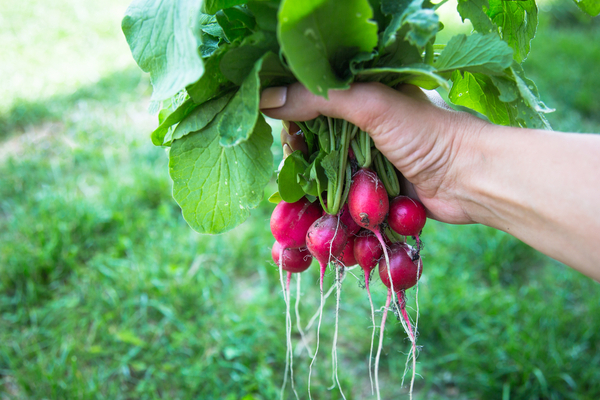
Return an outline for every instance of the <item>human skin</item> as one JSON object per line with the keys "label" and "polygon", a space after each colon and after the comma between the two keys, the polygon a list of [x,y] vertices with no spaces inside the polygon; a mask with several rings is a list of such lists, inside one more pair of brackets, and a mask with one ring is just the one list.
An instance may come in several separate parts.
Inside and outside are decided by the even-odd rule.
{"label": "human skin", "polygon": [[406,85],[397,90],[378,83],[356,83],[347,91],[330,91],[328,100],[312,94],[298,83],[285,88],[272,88],[264,90],[261,99],[261,110],[270,117],[290,121],[306,121],[321,115],[348,120],[370,134],[376,147],[393,163],[406,179],[405,188],[408,194],[419,199],[427,209],[428,217],[451,224],[479,223],[507,232],[542,252],[600,282],[600,135],[566,133],[498,126],[482,120],[469,114],[448,109],[439,97],[431,96],[433,102],[417,87]]}

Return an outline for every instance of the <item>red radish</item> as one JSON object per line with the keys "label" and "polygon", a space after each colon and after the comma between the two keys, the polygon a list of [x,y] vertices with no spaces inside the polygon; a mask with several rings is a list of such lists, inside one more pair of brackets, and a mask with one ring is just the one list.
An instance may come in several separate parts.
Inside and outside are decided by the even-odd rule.
{"label": "red radish", "polygon": [[384,220],[389,210],[389,202],[386,190],[382,182],[374,171],[362,168],[353,177],[348,196],[348,204],[350,213],[355,222],[362,227],[372,231],[377,228]]}
{"label": "red radish", "polygon": [[273,259],[276,264],[281,266],[283,270],[293,273],[299,273],[305,271],[310,265],[313,258],[307,248],[305,247],[298,249],[283,249],[283,261],[280,265],[280,257],[282,246],[275,240],[271,253]]}
{"label": "red radish", "polygon": [[397,196],[391,201],[389,211],[388,221],[390,228],[400,235],[407,236],[418,236],[426,223],[426,211],[423,205],[418,201],[406,196]]}
{"label": "red radish", "polygon": [[342,223],[346,226],[349,235],[354,235],[360,231],[361,227],[355,222],[350,213],[348,203],[345,203],[338,214]]}
{"label": "red radish", "polygon": [[[412,249],[406,243],[396,243],[390,248],[389,255],[389,274],[387,265],[384,260],[380,261],[379,266],[379,271],[380,277],[385,286],[392,290],[392,283],[393,288],[396,293],[412,287],[416,284],[421,275],[422,271],[419,267],[420,261],[412,261]],[[390,285],[390,274],[392,281]]]}
{"label": "red radish", "polygon": [[320,207],[317,203],[311,203],[305,198],[303,198],[294,203],[289,203],[282,201],[276,206],[271,216],[270,225],[271,231],[277,242],[284,248],[300,248],[306,246],[306,234],[309,228],[321,215],[322,211]]}
{"label": "red radish", "polygon": [[357,262],[362,268],[365,274],[365,283],[368,289],[369,277],[371,272],[379,262],[383,254],[383,250],[379,241],[375,235],[368,231],[364,231],[356,237],[354,244],[354,256]]}
{"label": "red radish", "polygon": [[340,255],[344,248],[348,237],[346,229],[337,216],[326,214],[319,218],[311,225],[306,234],[306,244],[310,252],[317,260],[321,267],[321,291],[322,289],[322,282],[325,270],[327,265],[332,258]]}
{"label": "red radish", "polygon": [[338,260],[343,266],[348,267],[356,265],[357,263],[354,253],[355,242],[357,237],[353,235],[350,235],[345,246],[338,259]]}

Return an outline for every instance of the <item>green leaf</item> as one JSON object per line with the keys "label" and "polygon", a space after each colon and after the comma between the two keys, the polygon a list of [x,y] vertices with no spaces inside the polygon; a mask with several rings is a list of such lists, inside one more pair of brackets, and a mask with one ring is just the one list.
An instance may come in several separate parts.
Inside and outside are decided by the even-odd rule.
{"label": "green leaf", "polygon": [[[422,47],[434,37],[439,28],[439,19],[433,10],[427,9],[423,9],[423,0],[413,0],[409,2],[408,1],[392,2],[382,2],[382,9],[384,13],[393,15],[392,20],[386,28],[382,36],[379,47],[380,50],[390,46],[398,38],[407,40],[412,44]],[[401,37],[397,32],[406,26],[408,29],[404,30]]]}
{"label": "green leaf", "polygon": [[285,68],[281,62],[280,58],[272,52],[267,52],[263,57],[262,67],[260,71],[261,87],[280,86],[286,86],[297,81],[296,79],[289,69]]}
{"label": "green leaf", "polygon": [[278,178],[278,187],[280,196],[284,201],[292,203],[301,199],[305,194],[304,190],[299,182],[298,175],[303,174],[308,166],[308,163],[305,161],[301,151],[295,151],[285,159],[284,164],[279,173]]}
{"label": "green leaf", "polygon": [[466,72],[462,75],[459,71],[455,71],[452,76],[453,84],[449,94],[449,98],[454,104],[466,107],[476,111],[486,116],[491,122],[502,125],[509,125],[510,121],[509,112],[506,104],[499,99],[500,94],[489,77],[483,74]]}
{"label": "green leaf", "polygon": [[510,68],[513,74],[514,79],[519,92],[527,105],[538,113],[547,113],[555,111],[549,108],[540,100],[538,90],[533,81],[525,77],[524,71],[520,65],[515,62]]}
{"label": "green leaf", "polygon": [[253,68],[257,60],[261,58],[266,52],[270,51],[277,52],[278,48],[277,40],[275,34],[270,32],[260,31],[246,37],[239,46],[228,51],[221,60],[220,67],[223,74],[226,78],[238,85],[241,85]]}
{"label": "green leaf", "polygon": [[218,24],[214,15],[201,14],[199,23],[200,25],[200,31],[201,44],[199,48],[202,58],[208,58],[218,49],[220,44],[226,41],[225,35],[222,29]]}
{"label": "green leaf", "polygon": [[500,93],[499,99],[503,102],[513,102],[519,98],[519,91],[516,86],[516,82],[504,76],[491,76],[490,78]]}
{"label": "green leaf", "polygon": [[535,37],[538,21],[538,10],[535,0],[522,0],[516,1],[494,0],[490,0],[490,7],[488,14],[493,23],[498,26],[501,37],[505,41],[514,49],[514,60],[520,63],[526,59],[530,50],[530,41]]}
{"label": "green leaf", "polygon": [[485,34],[496,31],[496,29],[490,18],[486,13],[486,10],[489,9],[489,0],[458,0],[457,10],[461,16],[462,20],[469,19],[476,31]]}
{"label": "green leaf", "polygon": [[188,99],[182,104],[174,111],[168,115],[160,125],[151,133],[151,137],[152,143],[156,146],[162,146],[164,142],[164,139],[169,130],[170,127],[178,123],[182,120],[194,110],[197,106],[192,99]]}
{"label": "green leaf", "polygon": [[600,14],[600,1],[596,0],[574,0],[580,9],[586,13],[591,16],[596,16]]}
{"label": "green leaf", "polygon": [[249,209],[256,207],[262,199],[264,188],[272,176],[273,163],[270,148],[272,141],[270,127],[261,115],[249,139],[237,146],[223,147],[219,144],[219,133],[214,120],[204,129],[174,141],[170,153],[169,169],[173,184],[173,196],[181,207],[185,219],[192,228],[201,233],[217,234],[230,230],[246,220],[249,215]]}
{"label": "green leaf", "polygon": [[260,29],[272,32],[276,32],[277,26],[277,14],[279,5],[278,2],[258,1],[248,1],[248,7],[256,19],[256,23]]}
{"label": "green leaf", "polygon": [[315,94],[327,97],[329,89],[348,89],[351,77],[349,67],[350,59],[362,52],[371,52],[377,43],[377,25],[369,20],[373,15],[368,0],[284,0],[279,11],[278,37],[284,54],[290,68],[299,81]]}
{"label": "green leaf", "polygon": [[199,131],[209,124],[215,117],[226,105],[232,97],[234,93],[227,93],[227,94],[206,102],[198,106],[178,124],[176,128],[171,135],[167,134],[164,138],[164,142],[167,143],[181,138],[193,132]]}
{"label": "green leaf", "polygon": [[245,4],[248,0],[204,0],[204,5],[203,3],[204,11],[208,14],[214,14],[218,11],[222,9],[233,7],[237,5]]}
{"label": "green leaf", "polygon": [[448,90],[449,90],[448,80],[438,74],[437,75],[435,68],[426,64],[415,64],[402,67],[381,67],[366,69],[357,72],[357,76],[360,77],[366,75],[389,74],[391,73],[397,76],[392,80],[389,84],[394,86],[399,83],[414,83],[420,82],[427,86],[420,86],[428,89],[432,89],[436,87],[441,86]]}
{"label": "green leaf", "polygon": [[229,42],[233,42],[237,39],[243,38],[251,33],[256,24],[255,20],[251,13],[245,8],[234,7],[224,9],[217,12],[216,17],[219,24],[222,28]]}
{"label": "green leaf", "polygon": [[405,37],[411,44],[421,47],[424,47],[428,42],[434,38],[438,31],[439,27],[439,19],[437,15],[433,10],[428,9],[424,9],[410,15],[405,22],[410,28]]}
{"label": "green leaf", "polygon": [[475,73],[481,73],[493,75],[503,74],[503,71],[512,64],[512,49],[494,33],[485,35],[477,33],[469,36],[463,34],[452,37],[443,51],[442,51],[434,65],[438,71],[450,71],[458,69]]}
{"label": "green leaf", "polygon": [[338,150],[334,150],[322,158],[321,165],[329,181],[337,182],[338,176],[339,161],[340,155]]}
{"label": "green leaf", "polygon": [[283,200],[280,195],[279,192],[274,192],[268,199],[268,201],[271,203],[277,204]]}
{"label": "green leaf", "polygon": [[259,115],[260,83],[259,72],[262,65],[262,58],[255,63],[254,67],[236,93],[223,110],[218,118],[218,129],[220,137],[220,144],[223,146],[234,146],[246,140],[250,137]]}
{"label": "green leaf", "polygon": [[228,91],[236,86],[226,78],[221,71],[220,66],[221,59],[230,49],[235,47],[235,45],[226,44],[222,46],[207,59],[205,59],[205,73],[199,80],[186,88],[187,92],[196,104],[201,104],[208,100]]}
{"label": "green leaf", "polygon": [[200,15],[200,6],[201,2],[193,0],[134,0],[127,10],[122,22],[122,28],[135,60],[143,71],[150,73],[153,89],[152,100],[163,100],[169,98],[200,78],[204,72],[203,63],[198,50],[200,38],[197,25]]}

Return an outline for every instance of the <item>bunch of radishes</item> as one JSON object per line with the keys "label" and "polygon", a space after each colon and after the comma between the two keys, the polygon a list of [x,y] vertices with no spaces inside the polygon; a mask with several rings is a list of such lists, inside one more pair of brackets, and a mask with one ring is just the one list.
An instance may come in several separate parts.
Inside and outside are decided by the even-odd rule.
{"label": "bunch of radishes", "polygon": [[[420,233],[426,221],[425,208],[420,202],[409,197],[400,195],[390,199],[382,181],[374,170],[360,167],[352,176],[346,202],[335,216],[324,212],[319,201],[311,202],[305,197],[294,203],[279,202],[275,208],[270,221],[271,231],[276,240],[272,249],[273,260],[279,265],[281,271],[287,271],[287,284],[284,288],[289,310],[289,286],[291,274],[302,272],[309,268],[313,257],[319,262],[320,270],[321,306],[323,308],[323,280],[328,265],[332,263],[338,271],[357,264],[364,270],[365,285],[371,306],[372,316],[374,321],[374,310],[369,287],[372,270],[378,265],[380,279],[388,289],[387,303],[381,320],[379,348],[377,353],[375,371],[375,387],[379,398],[378,365],[387,311],[394,293],[398,300],[397,308],[404,327],[412,343],[413,375],[415,363],[416,333],[405,309],[405,291],[416,284],[422,273],[422,264],[420,256]],[[406,243],[404,236],[413,236],[417,242],[415,248]],[[336,273],[336,280],[339,300],[339,273]],[[375,323],[371,345],[371,361],[375,332]],[[369,364],[370,377],[372,368]]]}

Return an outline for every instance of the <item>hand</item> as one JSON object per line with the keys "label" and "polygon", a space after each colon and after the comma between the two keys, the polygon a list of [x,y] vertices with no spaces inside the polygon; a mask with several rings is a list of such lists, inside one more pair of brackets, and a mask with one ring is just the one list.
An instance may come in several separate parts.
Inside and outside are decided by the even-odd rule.
{"label": "hand", "polygon": [[324,115],[348,120],[370,134],[376,146],[405,177],[404,192],[419,199],[428,210],[429,217],[450,223],[470,223],[475,222],[465,208],[467,200],[462,197],[460,182],[468,176],[472,153],[468,150],[470,141],[487,123],[468,114],[450,110],[436,92],[430,91],[426,94],[414,85],[403,85],[398,91],[377,83],[358,83],[346,91],[329,91],[329,100],[312,94],[298,83],[285,88],[271,88],[264,91],[261,100],[262,111],[270,117],[292,121],[305,121]]}

